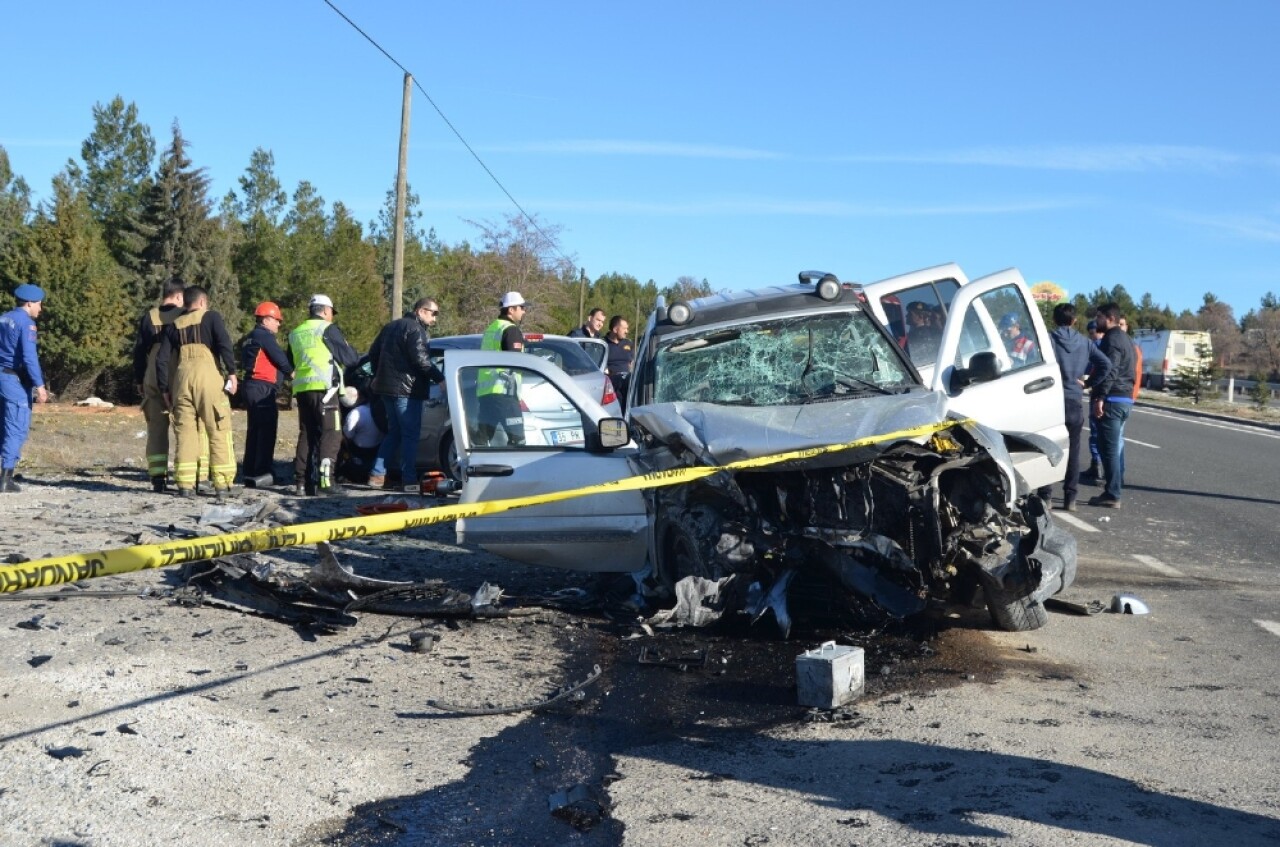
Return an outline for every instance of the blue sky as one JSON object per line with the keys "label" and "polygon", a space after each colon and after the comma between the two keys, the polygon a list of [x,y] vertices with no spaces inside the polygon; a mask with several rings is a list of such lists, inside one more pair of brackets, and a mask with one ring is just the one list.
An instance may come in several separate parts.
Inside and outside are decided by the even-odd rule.
{"label": "blue sky", "polygon": [[[561,248],[593,277],[615,270],[665,285],[686,274],[726,290],[792,280],[800,269],[819,268],[862,282],[952,260],[973,277],[1016,265],[1030,282],[1053,280],[1073,293],[1119,284],[1178,310],[1198,307],[1209,290],[1243,314],[1280,287],[1280,127],[1275,82],[1280,76],[1280,2],[875,3],[847,2],[448,3],[336,0],[337,5],[408,69],[508,191],[544,225],[560,227]],[[278,176],[290,191],[303,178],[368,222],[393,183],[399,130],[402,72],[320,0],[199,3],[48,1],[10,6],[0,64],[0,143],[39,196],[92,128],[91,106],[119,94],[135,103],[163,146],[175,117],[219,195],[235,186],[255,146],[274,151]],[[499,221],[516,210],[419,91],[413,101],[410,181],[422,200],[424,222],[449,243],[477,237],[468,220]]]}

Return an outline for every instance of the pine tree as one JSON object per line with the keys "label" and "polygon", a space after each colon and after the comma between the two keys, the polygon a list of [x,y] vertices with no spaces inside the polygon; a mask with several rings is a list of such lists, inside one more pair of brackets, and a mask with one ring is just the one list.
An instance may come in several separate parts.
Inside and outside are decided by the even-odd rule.
{"label": "pine tree", "polygon": [[361,225],[352,218],[341,202],[334,204],[329,222],[326,254],[323,261],[330,281],[327,285],[328,292],[340,309],[340,324],[344,335],[353,346],[360,350],[367,349],[380,329],[389,318],[389,309],[382,295],[382,280],[377,271],[375,247],[363,239]]}
{"label": "pine tree", "polygon": [[103,226],[104,239],[114,258],[122,267],[140,279],[142,271],[141,255],[147,240],[142,221],[143,206],[151,185],[151,170],[155,155],[155,143],[149,127],[139,121],[137,107],[132,102],[126,105],[119,95],[109,103],[94,105],[94,130],[80,147],[84,170],[73,164],[69,167],[95,218]]}
{"label": "pine tree", "polygon": [[1272,390],[1267,380],[1267,375],[1264,371],[1258,370],[1251,377],[1254,383],[1249,392],[1251,400],[1256,409],[1260,411],[1264,410],[1270,405]]}
{"label": "pine tree", "polygon": [[172,141],[162,157],[156,178],[147,195],[142,221],[149,238],[142,252],[142,291],[138,292],[134,305],[139,309],[151,304],[161,283],[172,276],[178,276],[189,284],[208,285],[222,273],[213,248],[217,224],[210,219],[211,204],[207,196],[209,181],[204,169],[194,168],[186,151],[187,144],[175,120]]}
{"label": "pine tree", "polygon": [[23,277],[37,281],[46,291],[46,303],[39,322],[40,355],[47,382],[53,392],[79,399],[91,392],[103,373],[125,366],[127,348],[132,339],[132,311],[125,296],[125,275],[112,256],[85,197],[76,190],[72,176],[64,172],[53,180],[54,197],[50,205],[39,210],[24,249]]}
{"label": "pine tree", "polygon": [[275,301],[285,312],[285,327],[290,328],[307,319],[307,307],[311,294],[322,293],[334,298],[334,294],[327,289],[334,281],[325,268],[327,225],[325,214],[325,202],[311,183],[303,180],[293,194],[293,203],[284,218],[285,242],[285,267]]}
{"label": "pine tree", "polygon": [[1209,396],[1216,392],[1216,383],[1219,376],[1219,370],[1212,354],[1210,345],[1200,341],[1195,347],[1196,358],[1188,360],[1176,369],[1171,387],[1174,395],[1192,398],[1194,403],[1198,405],[1204,397]]}
{"label": "pine tree", "polygon": [[0,282],[7,289],[21,282],[16,267],[22,244],[28,230],[28,220],[32,211],[30,189],[21,177],[14,178],[7,153],[0,145]]}
{"label": "pine tree", "polygon": [[241,306],[250,313],[262,301],[278,301],[284,294],[284,282],[287,265],[286,236],[279,219],[288,198],[274,174],[274,155],[269,151],[257,147],[245,172],[239,179],[240,195],[228,194],[229,207],[224,209],[224,219],[231,213],[240,227],[232,252],[232,265],[240,285]]}

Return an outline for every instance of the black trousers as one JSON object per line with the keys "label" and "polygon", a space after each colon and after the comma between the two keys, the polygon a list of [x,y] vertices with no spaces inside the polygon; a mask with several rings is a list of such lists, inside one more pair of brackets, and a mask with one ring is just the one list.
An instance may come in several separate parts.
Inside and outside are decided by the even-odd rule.
{"label": "black trousers", "polygon": [[[1066,459],[1066,475],[1063,482],[1064,503],[1077,500],[1080,473],[1079,468],[1081,456],[1081,434],[1085,423],[1086,405],[1080,400],[1066,400],[1064,408],[1064,421],[1068,434],[1068,447]],[[1048,504],[1052,495],[1052,486],[1046,486],[1038,489],[1037,494]]]}
{"label": "black trousers", "polygon": [[243,390],[247,411],[247,428],[245,449],[241,472],[245,479],[271,474],[273,470],[274,450],[278,429],[277,387],[275,383],[251,379],[245,382]]}
{"label": "black trousers", "polygon": [[304,483],[309,494],[314,492],[319,481],[321,464],[327,459],[331,470],[331,479],[336,476],[338,455],[343,439],[341,428],[338,401],[336,391],[328,404],[323,401],[324,391],[305,391],[295,395],[299,418],[299,435],[294,463],[295,483]]}
{"label": "black trousers", "polygon": [[1080,401],[1067,401],[1065,408],[1065,423],[1068,433],[1069,444],[1067,457],[1066,474],[1063,485],[1064,499],[1069,501],[1076,500],[1079,480],[1079,470],[1081,455],[1081,436],[1085,419],[1085,404]]}

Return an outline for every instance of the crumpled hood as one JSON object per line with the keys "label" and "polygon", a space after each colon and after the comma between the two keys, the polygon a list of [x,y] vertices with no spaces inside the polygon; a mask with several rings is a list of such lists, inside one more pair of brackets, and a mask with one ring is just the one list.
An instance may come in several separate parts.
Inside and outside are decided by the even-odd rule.
{"label": "crumpled hood", "polygon": [[686,402],[651,404],[632,408],[629,417],[661,442],[668,443],[674,435],[708,464],[722,465],[738,460],[848,442],[939,422],[946,418],[947,398],[940,392],[914,390],[906,394],[861,396],[797,406],[748,407]]}

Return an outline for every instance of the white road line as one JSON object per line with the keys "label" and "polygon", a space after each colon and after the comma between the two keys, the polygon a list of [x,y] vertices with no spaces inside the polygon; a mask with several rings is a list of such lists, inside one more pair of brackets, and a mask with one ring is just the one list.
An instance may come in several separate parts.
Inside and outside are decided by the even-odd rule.
{"label": "white road line", "polygon": [[1280,623],[1273,621],[1261,620],[1260,619],[1253,621],[1258,625],[1265,630],[1276,636],[1280,637]]}
{"label": "white road line", "polygon": [[1170,566],[1151,556],[1140,554],[1133,554],[1133,558],[1143,564],[1158,572],[1168,576],[1179,577],[1186,576],[1182,572]]}
{"label": "white road line", "polygon": [[1091,525],[1085,521],[1065,511],[1054,511],[1053,516],[1055,521],[1061,521],[1070,525],[1083,532],[1100,532],[1098,528]]}
{"label": "white road line", "polygon": [[1267,438],[1280,440],[1280,433],[1266,428],[1251,425],[1247,422],[1232,423],[1186,415],[1154,411],[1148,408],[1135,409],[1135,413],[1143,414],[1205,427],[1224,429],[1248,434],[1257,435]]}
{"label": "white road line", "polygon": [[1123,441],[1130,443],[1154,449],[1161,449],[1160,445],[1156,445],[1125,437]]}

